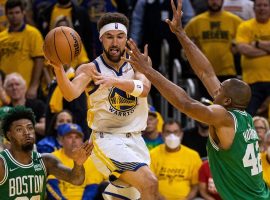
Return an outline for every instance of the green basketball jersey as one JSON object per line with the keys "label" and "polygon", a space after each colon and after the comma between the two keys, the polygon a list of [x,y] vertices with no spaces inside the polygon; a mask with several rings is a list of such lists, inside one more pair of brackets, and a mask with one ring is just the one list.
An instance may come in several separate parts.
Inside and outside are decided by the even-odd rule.
{"label": "green basketball jersey", "polygon": [[227,200],[270,200],[270,193],[262,177],[262,168],[257,134],[254,128],[252,117],[247,112],[238,110],[233,110],[229,112],[233,116],[235,124],[235,136],[231,147],[227,150],[223,150],[218,147],[210,137],[209,138],[207,146],[210,169],[217,189],[222,199]]}
{"label": "green basketball jersey", "polygon": [[39,153],[33,150],[32,157],[32,161],[29,165],[24,165],[16,161],[8,150],[3,150],[5,151],[0,152],[0,157],[4,162],[5,170],[5,174],[4,178],[0,183],[0,199],[3,200],[43,200],[45,197],[46,181],[47,175],[45,166]]}

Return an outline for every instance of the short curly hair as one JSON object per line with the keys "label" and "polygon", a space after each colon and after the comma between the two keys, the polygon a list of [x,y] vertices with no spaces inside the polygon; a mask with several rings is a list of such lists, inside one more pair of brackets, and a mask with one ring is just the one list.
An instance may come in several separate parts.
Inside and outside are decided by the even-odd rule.
{"label": "short curly hair", "polygon": [[102,16],[100,18],[97,24],[97,28],[99,32],[101,28],[106,25],[110,23],[120,23],[126,26],[127,30],[129,29],[129,21],[127,17],[123,14],[115,12],[116,13],[109,12],[107,13],[106,13]]}
{"label": "short curly hair", "polygon": [[4,115],[2,119],[2,123],[1,127],[3,131],[5,137],[8,139],[7,137],[7,133],[10,129],[11,124],[15,121],[22,119],[29,119],[32,123],[34,126],[36,123],[35,116],[31,108],[27,108],[24,106],[17,106],[11,109]]}

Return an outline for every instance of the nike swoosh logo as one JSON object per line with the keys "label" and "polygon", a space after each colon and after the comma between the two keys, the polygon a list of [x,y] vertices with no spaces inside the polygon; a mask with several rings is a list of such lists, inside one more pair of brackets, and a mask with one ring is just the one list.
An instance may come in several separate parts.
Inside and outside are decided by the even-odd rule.
{"label": "nike swoosh logo", "polygon": [[10,172],[14,171],[20,167],[16,167],[18,168],[14,168],[9,170]]}

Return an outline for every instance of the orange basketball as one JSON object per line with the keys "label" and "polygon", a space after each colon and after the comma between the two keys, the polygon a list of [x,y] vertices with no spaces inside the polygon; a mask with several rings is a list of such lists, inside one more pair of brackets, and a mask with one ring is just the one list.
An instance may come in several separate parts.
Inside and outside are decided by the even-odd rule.
{"label": "orange basketball", "polygon": [[70,27],[61,26],[53,29],[46,35],[43,48],[44,54],[47,59],[55,63],[56,63],[64,65],[64,64],[68,65],[80,54],[82,45],[81,43],[81,39],[78,33]]}

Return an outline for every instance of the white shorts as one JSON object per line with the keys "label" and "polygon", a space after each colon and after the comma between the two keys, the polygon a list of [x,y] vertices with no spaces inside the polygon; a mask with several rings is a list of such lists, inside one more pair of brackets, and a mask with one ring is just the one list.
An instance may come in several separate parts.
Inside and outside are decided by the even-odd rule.
{"label": "white shorts", "polygon": [[109,178],[110,181],[113,182],[125,171],[135,171],[141,167],[146,165],[150,166],[150,158],[149,151],[142,137],[140,132],[121,134],[97,132],[93,131],[91,135],[91,140],[93,141],[94,147],[91,156],[91,158],[99,171]]}

